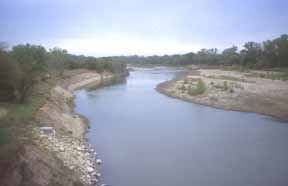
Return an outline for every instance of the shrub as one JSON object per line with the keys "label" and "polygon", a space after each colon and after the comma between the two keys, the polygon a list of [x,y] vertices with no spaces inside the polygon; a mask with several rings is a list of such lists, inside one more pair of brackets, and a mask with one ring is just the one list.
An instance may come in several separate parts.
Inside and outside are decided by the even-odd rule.
{"label": "shrub", "polygon": [[203,80],[201,79],[200,78],[197,82],[197,84],[195,88],[191,88],[188,93],[190,95],[195,96],[193,95],[198,95],[203,94],[206,90],[206,86]]}

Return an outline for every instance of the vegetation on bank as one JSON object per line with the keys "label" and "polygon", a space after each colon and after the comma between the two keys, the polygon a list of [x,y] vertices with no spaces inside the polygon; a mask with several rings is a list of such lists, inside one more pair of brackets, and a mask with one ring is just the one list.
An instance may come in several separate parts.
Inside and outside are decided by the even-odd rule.
{"label": "vegetation on bank", "polygon": [[35,85],[42,81],[49,79],[51,75],[55,76],[59,76],[63,75],[64,70],[71,69],[76,69],[83,68],[99,72],[108,71],[115,73],[120,73],[126,71],[126,65],[123,63],[112,63],[111,58],[103,58],[87,57],[82,55],[78,56],[70,54],[65,50],[58,48],[49,49],[48,51],[42,46],[26,44],[27,45],[18,45],[13,47],[12,50],[4,50],[3,47],[0,51],[0,87],[1,91],[0,96],[0,101],[10,101],[12,100],[16,102],[24,103],[32,92]]}
{"label": "vegetation on bank", "polygon": [[0,109],[3,108],[8,111],[4,116],[0,116],[0,159],[4,161],[4,157],[9,158],[10,155],[14,154],[18,147],[27,140],[30,140],[29,133],[32,127],[36,124],[33,118],[36,111],[44,104],[48,97],[51,87],[55,86],[56,80],[64,78],[64,70],[77,69],[85,69],[94,70],[100,73],[103,72],[122,73],[126,72],[126,64],[122,63],[112,63],[111,58],[99,58],[83,56],[84,55],[78,56],[70,54],[65,50],[59,48],[55,48],[47,50],[43,46],[26,44],[24,45],[18,45],[9,50],[4,45],[0,45]]}
{"label": "vegetation on bank", "polygon": [[194,64],[199,65],[211,65],[236,66],[237,68],[248,69],[275,68],[279,68],[288,67],[288,35],[283,35],[273,40],[268,40],[261,43],[253,42],[248,42],[244,44],[243,49],[239,50],[236,46],[233,46],[224,50],[221,53],[217,48],[207,49],[203,49],[196,53],[191,52],[187,54],[181,55],[175,55],[153,56],[146,57],[140,56],[120,56],[111,58],[115,61],[126,62],[133,64],[147,64],[170,65],[190,65]]}
{"label": "vegetation on bank", "polygon": [[199,95],[204,94],[206,90],[206,86],[205,82],[201,79],[197,79],[199,78],[195,79],[184,79],[182,84],[177,88],[182,91],[180,92],[182,93],[186,93],[190,95],[191,96],[195,96]]}

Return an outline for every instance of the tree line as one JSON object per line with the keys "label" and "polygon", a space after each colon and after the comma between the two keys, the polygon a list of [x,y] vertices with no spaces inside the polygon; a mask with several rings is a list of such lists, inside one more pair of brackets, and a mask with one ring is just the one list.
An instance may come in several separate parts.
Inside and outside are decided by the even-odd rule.
{"label": "tree line", "polygon": [[47,50],[42,46],[38,45],[33,45],[27,44],[14,46],[11,50],[7,50],[6,46],[1,43],[0,50],[0,101],[13,100],[23,103],[32,91],[34,86],[49,74],[55,76],[62,76],[64,71],[68,69],[76,69],[83,68],[99,72],[108,71],[114,73],[122,73],[126,71],[126,63],[112,63],[112,59],[108,57],[106,58],[98,58],[81,55],[80,56],[69,54],[66,50],[59,48],[55,48]]}
{"label": "tree line", "polygon": [[275,39],[265,41],[261,43],[253,42],[246,42],[240,51],[235,45],[220,52],[217,48],[207,49],[202,49],[196,53],[191,52],[183,55],[175,55],[153,56],[146,57],[140,56],[120,56],[96,58],[89,56],[69,54],[66,50],[59,48],[54,48],[47,50],[43,46],[26,44],[24,45],[17,45],[8,51],[0,42],[0,102],[2,98],[16,100],[23,103],[27,97],[31,92],[35,84],[48,73],[61,76],[66,69],[77,69],[82,68],[99,71],[97,72],[109,71],[115,73],[121,73],[126,71],[126,63],[135,64],[176,65],[189,65],[194,64],[217,65],[235,65],[247,68],[261,69],[262,68],[279,68],[288,67],[288,35],[283,35]]}
{"label": "tree line", "polygon": [[288,67],[288,35],[284,34],[277,38],[272,40],[268,40],[261,43],[253,42],[249,42],[245,43],[242,50],[235,46],[225,49],[221,53],[217,48],[207,49],[202,49],[196,53],[191,52],[183,55],[175,55],[153,56],[146,57],[140,56],[119,56],[113,57],[113,60],[123,62],[127,62],[131,64],[144,64],[179,65],[201,64],[214,65],[238,65],[247,68],[261,69],[262,68]]}

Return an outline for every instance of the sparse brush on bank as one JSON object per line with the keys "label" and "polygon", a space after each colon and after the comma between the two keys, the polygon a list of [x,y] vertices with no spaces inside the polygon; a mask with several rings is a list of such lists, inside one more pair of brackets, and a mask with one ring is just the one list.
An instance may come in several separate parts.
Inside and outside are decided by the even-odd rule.
{"label": "sparse brush on bank", "polygon": [[278,80],[287,81],[288,79],[288,69],[287,71],[281,72],[268,71],[266,72],[254,72],[249,74],[248,76],[251,77],[263,78],[265,79]]}

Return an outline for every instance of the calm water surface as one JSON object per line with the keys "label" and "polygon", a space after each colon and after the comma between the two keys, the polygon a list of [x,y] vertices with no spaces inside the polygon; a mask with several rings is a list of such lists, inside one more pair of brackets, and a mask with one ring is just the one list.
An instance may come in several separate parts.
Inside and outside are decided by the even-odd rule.
{"label": "calm water surface", "polygon": [[101,167],[104,182],[110,186],[288,186],[288,124],[279,122],[267,117],[254,114],[220,110],[193,104],[164,96],[155,91],[155,86],[159,83],[172,78],[176,72],[168,69],[139,69],[129,75],[125,84],[120,84],[102,88],[94,91],[80,91],[76,93],[76,111],[87,117],[91,123],[91,128],[87,136],[89,140],[95,147],[104,163]]}

